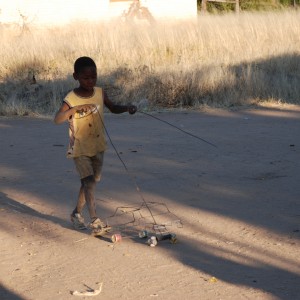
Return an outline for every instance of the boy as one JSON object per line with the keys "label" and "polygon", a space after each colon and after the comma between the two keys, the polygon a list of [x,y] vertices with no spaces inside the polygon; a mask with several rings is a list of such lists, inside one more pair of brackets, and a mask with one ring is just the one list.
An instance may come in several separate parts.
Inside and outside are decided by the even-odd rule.
{"label": "boy", "polygon": [[94,195],[96,182],[100,180],[103,161],[103,156],[106,149],[105,133],[103,119],[103,109],[104,105],[113,113],[119,113],[128,112],[133,115],[137,110],[136,106],[130,105],[129,106],[117,105],[112,102],[108,99],[107,95],[100,87],[96,87],[97,75],[97,70],[95,62],[90,57],[81,57],[75,60],[73,78],[79,82],[79,86],[67,94],[59,110],[56,114],[54,120],[54,124],[60,124],[68,120],[70,141],[67,154],[67,158],[73,158],[76,168],[79,173],[81,180],[81,184],[77,204],[71,215],[71,220],[75,229],[81,230],[86,228],[82,214],[85,203],[87,204],[88,209],[91,220],[90,227],[94,236],[103,235],[108,229],[102,221],[97,217],[95,203],[95,197]]}

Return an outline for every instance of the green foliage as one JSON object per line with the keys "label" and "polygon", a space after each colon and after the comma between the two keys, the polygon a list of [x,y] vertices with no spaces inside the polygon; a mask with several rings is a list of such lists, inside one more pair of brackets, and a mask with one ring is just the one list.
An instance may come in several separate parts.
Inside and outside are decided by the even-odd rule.
{"label": "green foliage", "polygon": [[240,6],[241,10],[246,11],[256,11],[267,10],[278,9],[280,6],[279,2],[276,0],[243,0],[241,1],[240,2]]}
{"label": "green foliage", "polygon": [[[244,11],[254,11],[269,10],[273,10],[290,7],[296,6],[300,5],[300,0],[240,0],[240,9]],[[234,11],[235,9],[235,4],[231,3],[215,2],[207,2],[207,11],[211,13],[225,12]],[[198,9],[200,12],[201,8],[201,0],[197,0]]]}
{"label": "green foliage", "polygon": [[235,9],[235,4],[231,3],[212,2],[208,2],[207,5],[207,11],[211,13],[227,12],[234,11]]}

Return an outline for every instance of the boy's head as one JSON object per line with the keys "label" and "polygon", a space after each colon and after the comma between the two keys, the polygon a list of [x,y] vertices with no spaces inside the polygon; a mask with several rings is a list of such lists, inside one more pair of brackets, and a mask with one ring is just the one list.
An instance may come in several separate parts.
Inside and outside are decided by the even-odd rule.
{"label": "boy's head", "polygon": [[80,87],[85,90],[89,90],[93,89],[96,84],[97,78],[97,70],[95,62],[89,57],[80,57],[75,61],[74,66],[74,71],[73,75],[74,79],[79,81]]}
{"label": "boy's head", "polygon": [[86,68],[87,68],[91,67],[96,69],[96,65],[94,61],[89,57],[84,56],[77,59],[74,64],[74,73],[78,74],[84,70]]}

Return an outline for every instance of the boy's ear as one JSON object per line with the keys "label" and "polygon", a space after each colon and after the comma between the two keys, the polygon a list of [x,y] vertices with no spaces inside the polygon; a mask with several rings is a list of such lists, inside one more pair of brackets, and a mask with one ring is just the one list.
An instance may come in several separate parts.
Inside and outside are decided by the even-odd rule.
{"label": "boy's ear", "polygon": [[78,74],[74,72],[73,74],[73,78],[76,80],[78,80]]}

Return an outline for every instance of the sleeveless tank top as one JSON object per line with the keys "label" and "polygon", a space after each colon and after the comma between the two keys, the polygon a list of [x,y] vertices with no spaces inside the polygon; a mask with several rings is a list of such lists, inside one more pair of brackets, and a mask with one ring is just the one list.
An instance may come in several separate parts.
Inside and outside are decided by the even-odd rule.
{"label": "sleeveless tank top", "polygon": [[81,156],[87,156],[91,157],[95,155],[99,152],[102,152],[106,150],[106,144],[104,126],[104,117],[103,108],[104,104],[103,97],[103,93],[101,88],[95,86],[94,93],[91,97],[81,97],[76,95],[74,91],[69,92],[65,97],[64,102],[67,103],[70,108],[78,105],[89,104],[94,104],[95,108],[89,111],[78,113],[77,111],[69,121],[69,136],[70,140],[67,154],[67,158],[71,158]]}

